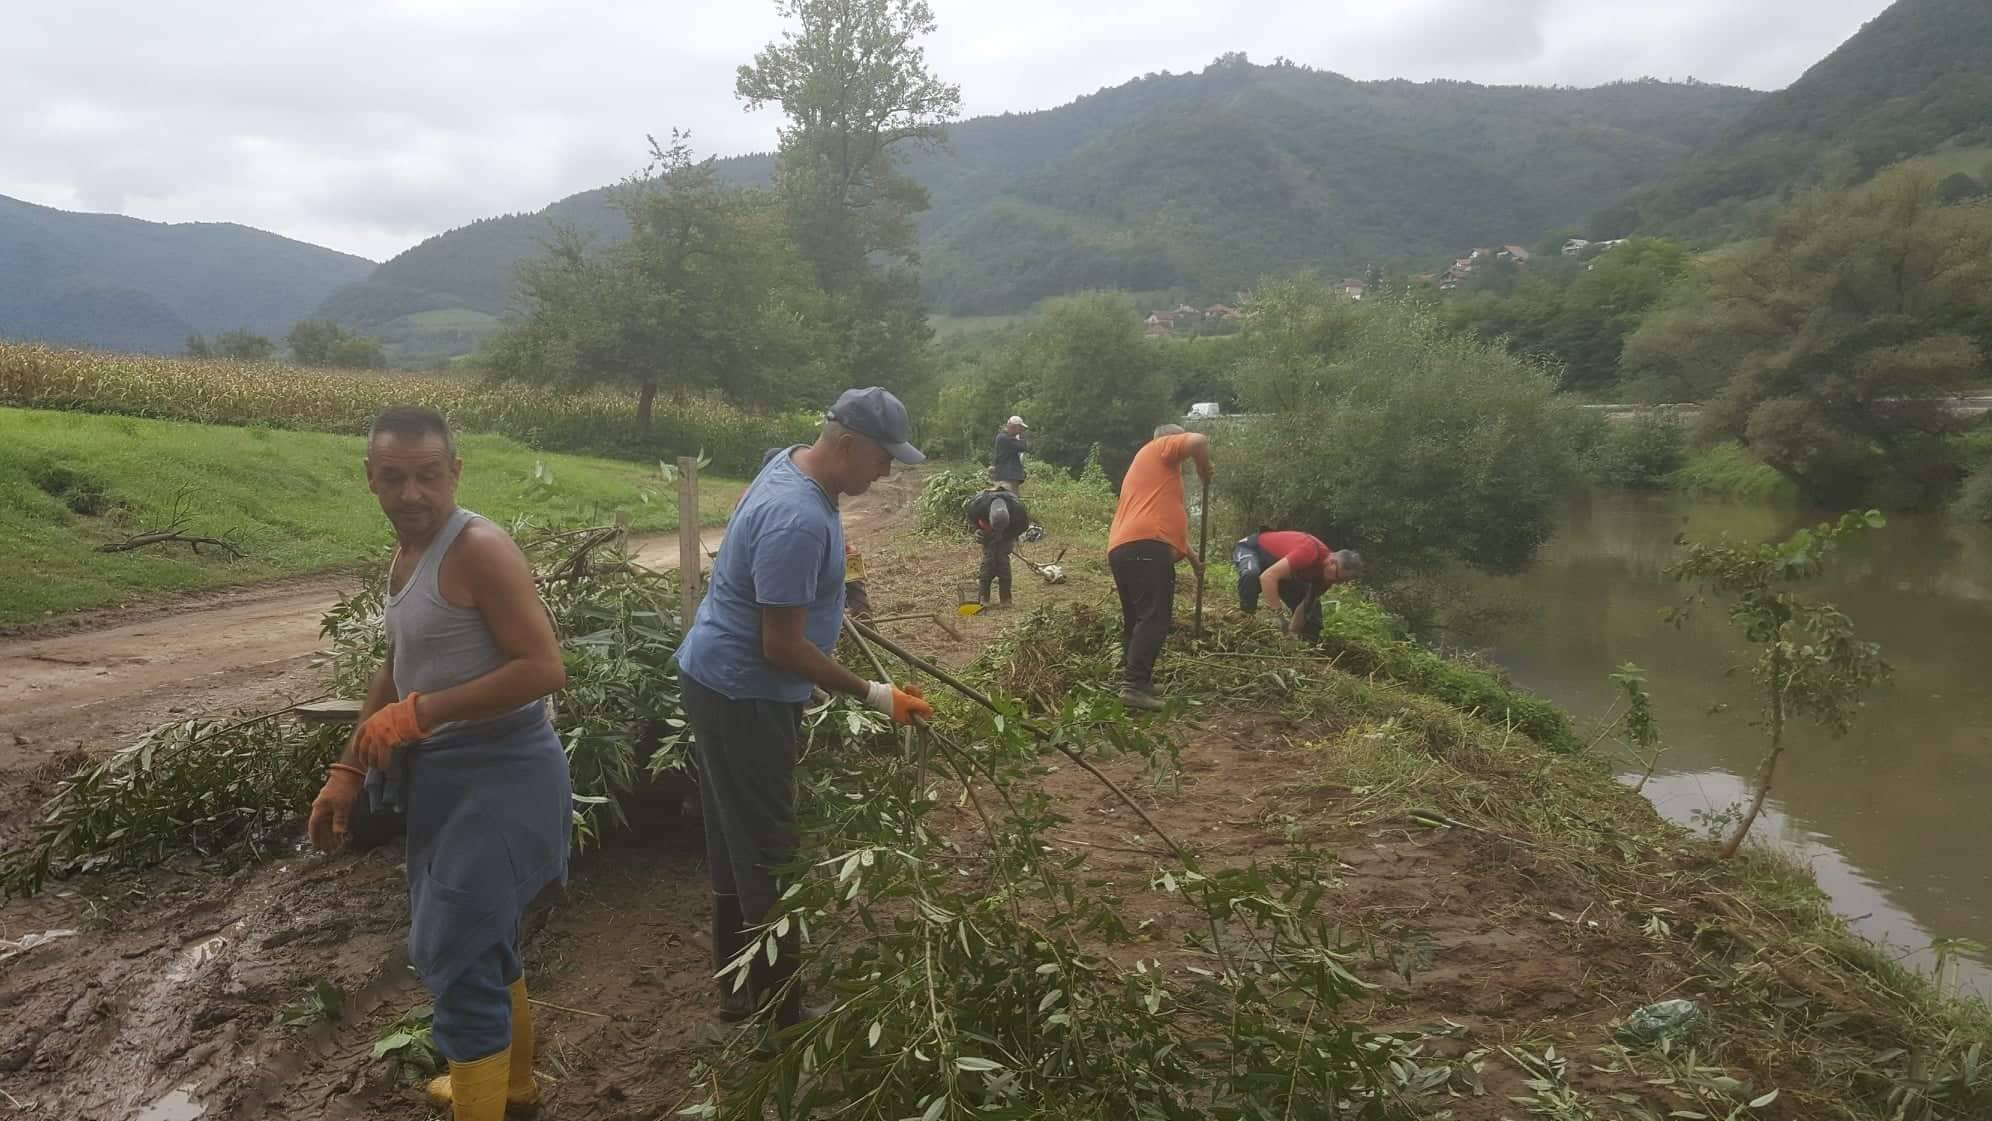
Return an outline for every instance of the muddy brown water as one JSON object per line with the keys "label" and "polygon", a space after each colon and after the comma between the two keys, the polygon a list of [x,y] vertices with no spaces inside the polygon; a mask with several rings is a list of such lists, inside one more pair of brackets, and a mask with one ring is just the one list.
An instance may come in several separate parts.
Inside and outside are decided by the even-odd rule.
{"label": "muddy brown water", "polygon": [[[1992,694],[1983,680],[1992,644],[1992,529],[1956,525],[1937,515],[1898,515],[1867,541],[1845,550],[1815,592],[1838,603],[1894,667],[1893,682],[1876,693],[1847,736],[1837,740],[1815,725],[1798,725],[1756,834],[1805,859],[1856,931],[1888,946],[1927,973],[1934,967],[1933,941],[1962,938],[1992,945]],[[1603,719],[1618,693],[1607,674],[1626,661],[1643,666],[1668,748],[1646,792],[1664,814],[1685,824],[1744,799],[1763,749],[1742,641],[1720,609],[1701,609],[1678,628],[1662,620],[1662,610],[1681,603],[1685,588],[1666,579],[1663,569],[1679,556],[1676,535],[1763,540],[1822,517],[1759,505],[1627,496],[1594,496],[1574,504],[1536,564],[1521,576],[1480,582],[1477,591],[1512,614],[1471,634],[1517,681],[1589,720]],[[1953,961],[1952,982],[1992,997],[1992,961],[1983,952]]]}

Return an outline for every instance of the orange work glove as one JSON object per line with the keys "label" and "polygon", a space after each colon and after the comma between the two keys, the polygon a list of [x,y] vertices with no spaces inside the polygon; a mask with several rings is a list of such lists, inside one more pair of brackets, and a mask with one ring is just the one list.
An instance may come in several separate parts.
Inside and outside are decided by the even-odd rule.
{"label": "orange work glove", "polygon": [[892,693],[892,718],[896,724],[906,725],[931,718],[935,712],[932,705],[925,700],[923,691],[918,684],[910,684],[902,688],[895,686]]}
{"label": "orange work glove", "polygon": [[356,769],[342,765],[335,765],[328,773],[325,784],[312,804],[308,821],[308,835],[313,844],[322,851],[331,851],[346,838],[351,810],[363,790],[363,778]]}
{"label": "orange work glove", "polygon": [[885,682],[870,683],[866,703],[875,710],[887,715],[896,723],[904,725],[931,718],[934,711],[918,685],[909,685],[901,688]]}
{"label": "orange work glove", "polygon": [[428,734],[420,725],[416,704],[421,694],[412,692],[405,698],[378,710],[360,726],[356,742],[357,754],[367,768],[385,768],[390,764],[397,749],[424,738]]}

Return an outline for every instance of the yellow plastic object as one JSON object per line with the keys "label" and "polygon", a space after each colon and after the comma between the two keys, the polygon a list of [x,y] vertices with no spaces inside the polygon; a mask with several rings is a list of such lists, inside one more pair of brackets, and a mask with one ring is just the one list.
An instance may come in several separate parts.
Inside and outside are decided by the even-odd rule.
{"label": "yellow plastic object", "polygon": [[985,607],[979,602],[966,602],[959,605],[957,609],[959,615],[966,617],[971,617],[979,614]]}
{"label": "yellow plastic object", "polygon": [[[506,1109],[508,1115],[530,1115],[541,1104],[541,1092],[532,1071],[534,1040],[530,1006],[524,980],[522,976],[510,986],[512,1013],[512,1038],[507,1052]],[[451,1074],[445,1074],[432,1080],[427,1087],[430,1102],[439,1109],[452,1110],[454,1105],[454,1086]]]}
{"label": "yellow plastic object", "polygon": [[510,1048],[469,1063],[450,1062],[450,1108],[453,1121],[502,1121],[507,1109],[506,1095],[510,1061]]}
{"label": "yellow plastic object", "polygon": [[862,582],[866,577],[865,563],[862,553],[847,549],[845,583]]}

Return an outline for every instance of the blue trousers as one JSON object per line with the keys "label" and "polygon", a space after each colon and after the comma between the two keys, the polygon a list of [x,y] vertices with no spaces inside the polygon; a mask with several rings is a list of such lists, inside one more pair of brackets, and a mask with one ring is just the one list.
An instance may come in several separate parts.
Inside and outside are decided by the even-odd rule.
{"label": "blue trousers", "polygon": [[443,992],[434,994],[432,1033],[438,1051],[450,1062],[467,1063],[488,1057],[509,1048],[512,1034],[510,985],[522,977],[523,966],[516,946],[510,940],[498,942],[471,962]]}

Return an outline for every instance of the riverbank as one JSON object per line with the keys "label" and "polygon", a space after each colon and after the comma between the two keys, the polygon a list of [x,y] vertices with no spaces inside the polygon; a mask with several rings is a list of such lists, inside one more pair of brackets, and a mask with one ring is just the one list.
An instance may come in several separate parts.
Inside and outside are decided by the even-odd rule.
{"label": "riverbank", "polygon": [[[0,569],[25,576],[0,585],[0,626],[38,621],[52,614],[121,604],[183,592],[338,570],[383,556],[391,537],[362,473],[364,439],[321,433],[185,423],[55,411],[0,408]],[[546,524],[576,520],[602,524],[623,516],[634,532],[658,532],[677,528],[677,487],[661,478],[656,465],[538,452],[503,436],[463,435],[458,443],[466,464],[460,502],[503,523],[525,516]],[[242,556],[223,547],[165,543],[108,555],[98,547],[168,527],[229,542]],[[721,525],[743,483],[709,476],[701,480],[701,525]]]}
{"label": "riverbank", "polygon": [[[653,1117],[712,1102],[717,1117],[749,1117],[756,1080],[793,1074],[824,1109],[869,1097],[853,1116],[966,1116],[1002,1100],[1015,1118],[1130,1117],[1139,1108],[1299,1116],[1331,1099],[1376,1102],[1377,1115],[1488,1121],[1527,1115],[1613,1121],[1686,1114],[1765,1121],[1897,1117],[1891,1093],[1935,1095],[1929,1118],[1983,1117],[1989,1088],[1964,1058],[1992,1037],[1983,1006],[1955,1003],[1846,933],[1803,872],[1760,853],[1719,865],[1584,751],[1552,751],[1476,699],[1514,693],[1481,666],[1443,659],[1445,674],[1404,675],[1379,611],[1351,592],[1336,597],[1340,649],[1306,651],[1237,612],[1223,584],[1208,589],[1203,640],[1180,627],[1161,666],[1169,713],[1130,719],[1112,700],[1118,621],[1097,529],[1079,524],[1100,496],[1033,482],[1029,489],[1070,577],[1052,587],[1019,570],[1018,609],[951,621],[951,635],[922,618],[889,625],[898,641],[955,665],[1007,707],[1001,722],[948,694],[921,761],[902,758],[895,734],[815,723],[806,759],[809,862],[794,900],[811,933],[805,974],[833,1007],[786,1051],[811,1071],[753,1060],[743,1038],[712,1022],[698,821],[656,801],[579,863],[567,899],[536,921],[526,949],[550,1108],[564,1116]],[[422,1003],[397,953],[406,915],[394,848],[324,858],[291,851],[247,871],[219,875],[186,858],[144,876],[80,878],[56,894],[0,907],[4,930],[78,929],[0,968],[0,1088],[44,1115],[124,1118],[180,1088],[213,1121],[284,1115],[396,1120],[419,1108],[419,1080],[376,1048]],[[856,532],[879,615],[948,613],[977,552],[965,537],[922,533],[905,510]],[[1700,1031],[1659,1050],[1617,1043],[1616,1033],[1640,1006],[1692,999],[1707,1016]],[[298,1010],[322,984],[342,998],[336,1019]],[[1036,739],[1024,721],[1048,727],[1077,760]],[[1194,589],[1183,580],[1176,614],[1189,620]]]}
{"label": "riverbank", "polygon": [[[1926,973],[1936,967],[1936,946],[1949,945],[1950,969],[1983,993],[1992,993],[1983,944],[1992,941],[1992,888],[1984,876],[1982,854],[1992,843],[1992,821],[1982,812],[1992,775],[1985,750],[1992,727],[1992,699],[1980,685],[1979,654],[1992,638],[1992,529],[1929,513],[1891,515],[1888,526],[1845,548],[1807,593],[1838,605],[1895,669],[1890,683],[1869,698],[1843,737],[1809,724],[1796,726],[1759,835],[1812,861],[1818,877],[1859,930]],[[1689,591],[1665,574],[1682,553],[1675,539],[1779,540],[1810,520],[1798,509],[1770,504],[1598,493],[1570,503],[1537,562],[1518,576],[1472,580],[1461,599],[1505,608],[1500,621],[1449,637],[1484,652],[1517,682],[1547,697],[1586,724],[1605,719],[1621,695],[1608,674],[1627,661],[1642,666],[1665,748],[1650,790],[1670,817],[1688,828],[1741,802],[1764,746],[1740,637],[1721,611],[1699,611],[1677,622],[1665,616]],[[1619,765],[1638,773],[1645,764],[1621,751]]]}

